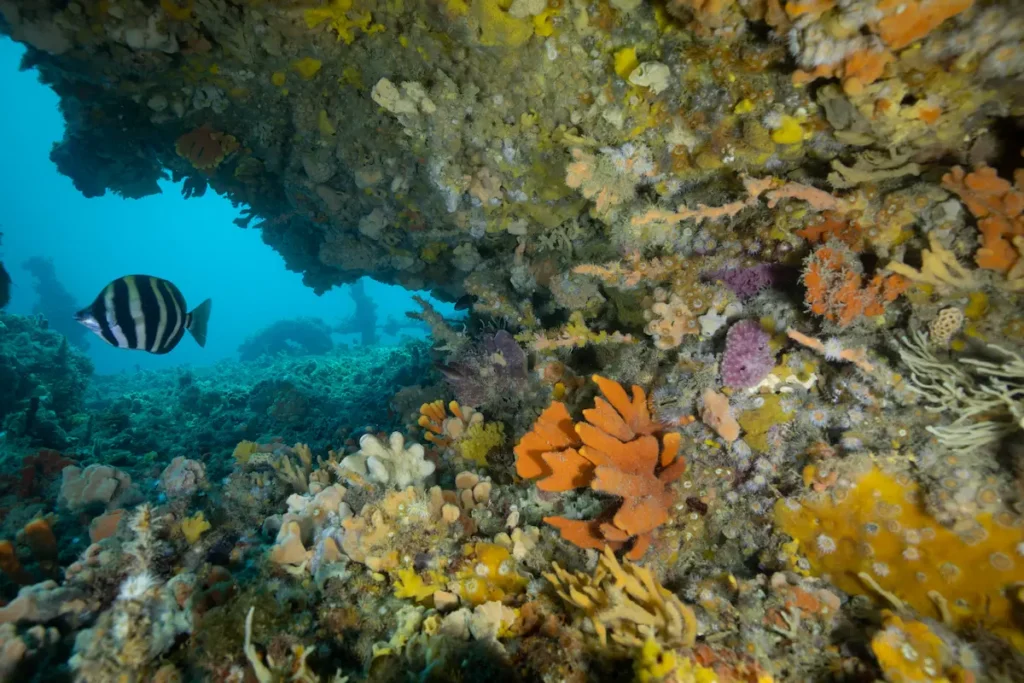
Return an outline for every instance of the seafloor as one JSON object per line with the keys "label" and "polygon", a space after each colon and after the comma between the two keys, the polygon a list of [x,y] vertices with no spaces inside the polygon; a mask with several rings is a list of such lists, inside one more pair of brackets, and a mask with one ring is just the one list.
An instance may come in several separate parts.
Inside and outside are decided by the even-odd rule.
{"label": "seafloor", "polygon": [[59,96],[68,131],[50,157],[86,196],[154,194],[162,177],[180,180],[188,197],[215,190],[244,207],[241,219],[318,292],[369,275],[470,306],[469,317],[455,325],[424,305],[432,343],[265,355],[204,370],[92,378],[88,359],[39,319],[0,316],[0,417],[3,421],[0,680],[155,681],[751,681],[1024,681],[1024,159],[1024,4],[1006,0],[0,0],[0,30],[29,47],[25,61]]}

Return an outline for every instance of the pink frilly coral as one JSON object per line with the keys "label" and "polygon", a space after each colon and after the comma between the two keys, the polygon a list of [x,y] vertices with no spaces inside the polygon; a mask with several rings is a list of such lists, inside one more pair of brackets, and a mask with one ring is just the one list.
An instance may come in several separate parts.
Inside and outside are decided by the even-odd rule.
{"label": "pink frilly coral", "polygon": [[764,331],[758,322],[751,320],[744,320],[732,325],[726,336],[726,346],[721,365],[721,374],[724,385],[733,388],[747,388],[755,386],[768,375],[775,363],[774,356],[769,347],[770,334]]}

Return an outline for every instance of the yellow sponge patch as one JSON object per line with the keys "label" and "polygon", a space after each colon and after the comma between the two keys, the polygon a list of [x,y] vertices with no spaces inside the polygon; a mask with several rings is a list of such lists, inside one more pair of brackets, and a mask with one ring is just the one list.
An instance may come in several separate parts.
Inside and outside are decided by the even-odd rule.
{"label": "yellow sponge patch", "polygon": [[[795,539],[814,573],[827,576],[846,593],[878,595],[871,582],[921,613],[950,621],[958,627],[983,620],[992,629],[1007,635],[1015,629],[1011,617],[1014,586],[1024,581],[1024,528],[1017,517],[1008,512],[982,512],[953,529],[946,528],[924,508],[918,487],[907,475],[891,475],[873,466],[848,486],[838,485],[826,493],[779,501],[774,513],[779,529]],[[977,494],[980,504],[997,498],[994,491],[982,487]]]}

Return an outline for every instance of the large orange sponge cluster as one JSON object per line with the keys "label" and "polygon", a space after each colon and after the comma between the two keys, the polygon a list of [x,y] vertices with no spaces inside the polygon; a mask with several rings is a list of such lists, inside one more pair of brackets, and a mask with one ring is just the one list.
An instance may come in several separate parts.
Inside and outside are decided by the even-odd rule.
{"label": "large orange sponge cluster", "polygon": [[981,234],[982,245],[975,254],[975,260],[979,267],[1004,273],[1011,270],[1021,257],[1014,243],[1014,238],[1024,237],[1024,169],[1018,169],[1015,173],[1014,184],[998,176],[995,170],[989,167],[982,167],[968,174],[958,166],[942,178],[943,186],[959,195],[970,211],[978,220],[978,228]]}
{"label": "large orange sponge cluster", "polygon": [[1019,519],[1009,513],[982,512],[955,530],[944,527],[923,506],[917,485],[906,475],[893,476],[874,466],[854,480],[851,486],[836,486],[828,492],[781,500],[774,511],[778,529],[794,538],[814,574],[826,575],[837,587],[849,593],[882,595],[882,591],[921,612],[960,627],[977,622],[1012,638],[1016,630],[1013,616],[1016,585],[1024,581],[1024,530]]}
{"label": "large orange sponge cluster", "polygon": [[523,478],[537,479],[540,490],[562,492],[585,487],[620,497],[622,501],[610,519],[572,520],[561,517],[547,517],[544,521],[560,529],[562,537],[580,547],[598,549],[608,546],[616,551],[632,540],[634,544],[628,556],[633,560],[641,557],[652,540],[652,532],[667,521],[675,497],[669,486],[685,472],[685,460],[677,456],[681,441],[679,433],[662,433],[662,426],[651,419],[644,390],[633,385],[631,397],[617,382],[595,375],[593,379],[604,396],[595,398],[594,408],[583,411],[585,422],[574,423],[564,403],[553,401],[515,448],[517,473]]}

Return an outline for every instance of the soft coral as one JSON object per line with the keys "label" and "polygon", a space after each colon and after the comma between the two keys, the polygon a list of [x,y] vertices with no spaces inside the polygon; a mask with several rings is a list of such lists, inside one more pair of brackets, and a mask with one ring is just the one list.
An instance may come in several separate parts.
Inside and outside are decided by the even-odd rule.
{"label": "soft coral", "polygon": [[559,529],[565,539],[581,547],[599,549],[607,545],[617,550],[633,539],[634,543],[629,555],[631,559],[640,558],[650,544],[652,532],[667,521],[675,498],[670,485],[685,472],[685,460],[677,456],[682,438],[675,432],[662,433],[663,426],[651,419],[644,390],[633,385],[631,397],[617,382],[595,375],[593,379],[605,398],[596,397],[594,408],[583,411],[585,422],[574,423],[564,403],[554,402],[539,417],[532,430],[521,439],[515,450],[517,473],[524,478],[537,479],[540,490],[561,492],[584,487],[621,497],[622,501],[609,520],[572,520],[561,517],[547,517],[544,521]]}

